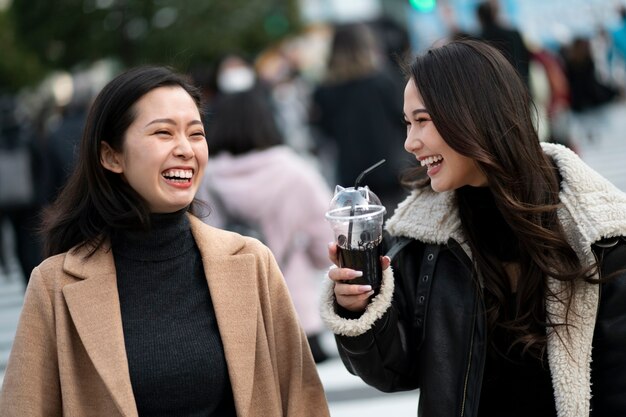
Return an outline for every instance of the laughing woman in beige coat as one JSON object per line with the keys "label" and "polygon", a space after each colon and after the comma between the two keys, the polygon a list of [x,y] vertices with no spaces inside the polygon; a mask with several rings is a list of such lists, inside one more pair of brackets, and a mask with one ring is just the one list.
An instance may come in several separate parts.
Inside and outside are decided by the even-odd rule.
{"label": "laughing woman in beige coat", "polygon": [[57,201],[46,214],[44,228],[49,258],[33,271],[0,396],[1,416],[109,416],[246,416],[329,416],[326,400],[304,333],[299,325],[282,276],[270,251],[258,241],[204,225],[193,213],[193,200],[209,156],[196,92],[183,78],[162,67],[140,67],[122,74],[108,84],[94,102],[84,131],[77,168]]}

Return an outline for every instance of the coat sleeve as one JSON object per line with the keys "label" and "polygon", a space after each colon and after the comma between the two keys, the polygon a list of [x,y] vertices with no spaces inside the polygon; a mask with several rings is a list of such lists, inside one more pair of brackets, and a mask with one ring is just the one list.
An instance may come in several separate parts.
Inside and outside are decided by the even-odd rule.
{"label": "coat sleeve", "polygon": [[300,325],[284,279],[274,258],[270,251],[266,249],[267,259],[268,292],[270,297],[271,324],[266,322],[266,328],[272,329],[269,336],[273,342],[276,355],[274,359],[277,369],[283,412],[283,416],[296,417],[303,417],[310,416],[313,409],[316,416],[325,417],[330,415],[323,387],[304,332]]}
{"label": "coat sleeve", "polygon": [[[626,415],[626,287],[626,242],[622,241],[617,246],[604,255],[602,273],[609,280],[601,284],[602,286],[594,337],[592,368],[592,411],[591,416],[598,417]],[[617,274],[611,277],[613,273]]]}
{"label": "coat sleeve", "polygon": [[24,302],[3,383],[2,390],[0,394],[0,415],[7,417],[47,417],[62,416],[62,410],[54,318],[54,309],[51,294],[45,284],[44,279],[39,268],[34,268],[25,295]]}
{"label": "coat sleeve", "polygon": [[394,296],[394,272],[390,266],[383,274],[383,280],[379,294],[373,298],[363,314],[358,317],[349,317],[349,314],[342,314],[335,301],[332,282],[329,278],[322,303],[322,316],[326,325],[334,333],[341,358],[349,372],[360,377],[364,382],[384,392],[404,391],[418,388],[418,382],[415,370],[415,353],[409,340],[411,332],[408,331],[404,323],[399,317],[396,299],[402,295],[398,291]]}

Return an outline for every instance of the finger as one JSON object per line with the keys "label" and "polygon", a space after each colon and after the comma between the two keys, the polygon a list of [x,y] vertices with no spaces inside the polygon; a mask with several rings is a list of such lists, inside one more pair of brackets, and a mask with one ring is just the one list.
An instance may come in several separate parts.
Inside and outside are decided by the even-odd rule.
{"label": "finger", "polygon": [[382,256],[381,259],[381,265],[383,270],[385,270],[390,266],[391,262],[391,261],[390,257],[386,256]]}
{"label": "finger", "polygon": [[341,296],[349,296],[347,297],[356,296],[360,296],[364,294],[368,293],[372,291],[371,285],[348,284],[346,283],[337,283],[335,286],[335,294]]}
{"label": "finger", "polygon": [[369,303],[369,298],[374,294],[374,290],[355,296],[336,296],[337,303],[346,309],[355,312],[360,312],[364,311]]}
{"label": "finger", "polygon": [[331,268],[328,273],[330,279],[336,282],[340,282],[352,280],[359,277],[363,276],[362,271],[357,271],[352,269],[346,268]]}
{"label": "finger", "polygon": [[328,245],[328,255],[331,262],[336,265],[339,266],[337,248],[337,244],[334,242],[330,242]]}

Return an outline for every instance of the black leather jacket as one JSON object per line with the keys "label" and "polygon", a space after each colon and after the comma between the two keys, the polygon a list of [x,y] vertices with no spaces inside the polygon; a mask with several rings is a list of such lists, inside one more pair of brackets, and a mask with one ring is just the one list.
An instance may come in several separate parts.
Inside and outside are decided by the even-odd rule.
{"label": "black leather jacket", "polygon": [[[472,417],[477,416],[486,352],[486,324],[484,318],[484,306],[479,286],[471,277],[471,261],[457,242],[450,239],[447,245],[428,245],[413,239],[404,238],[398,241],[391,254],[395,285],[391,305],[367,332],[353,337],[336,335],[340,355],[347,369],[370,385],[386,392],[420,389],[418,416],[437,417],[461,416]],[[601,284],[601,296],[593,340],[591,417],[626,416],[626,272],[622,271],[611,282]],[[607,239],[594,246],[594,252],[603,265],[603,276],[619,269],[626,269],[626,243],[623,238]],[[578,417],[588,414],[560,409],[558,417]]]}

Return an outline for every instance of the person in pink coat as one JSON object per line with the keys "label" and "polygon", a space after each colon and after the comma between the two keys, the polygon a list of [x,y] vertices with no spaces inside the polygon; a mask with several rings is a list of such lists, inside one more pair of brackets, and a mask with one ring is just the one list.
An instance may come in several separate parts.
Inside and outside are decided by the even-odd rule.
{"label": "person in pink coat", "polygon": [[222,95],[215,104],[207,128],[207,140],[212,156],[197,196],[207,202],[212,213],[202,219],[208,223],[223,228],[229,216],[235,216],[257,226],[264,242],[274,254],[283,274],[315,359],[319,363],[328,357],[319,340],[324,328],[319,313],[319,291],[328,263],[326,247],[333,237],[324,215],[332,196],[329,186],[313,164],[283,143],[283,138],[275,122],[269,99],[265,91],[254,85],[244,89]]}

